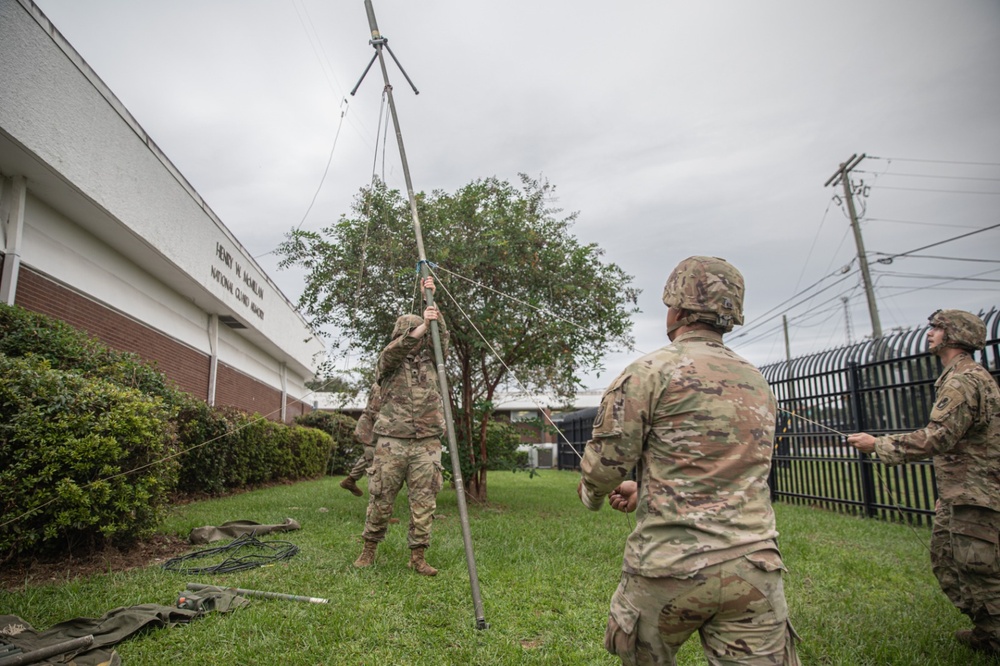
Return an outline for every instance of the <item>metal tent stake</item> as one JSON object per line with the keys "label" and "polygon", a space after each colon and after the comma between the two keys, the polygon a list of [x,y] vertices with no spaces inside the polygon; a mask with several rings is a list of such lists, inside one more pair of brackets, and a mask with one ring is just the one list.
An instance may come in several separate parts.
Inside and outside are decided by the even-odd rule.
{"label": "metal tent stake", "polygon": [[[431,320],[430,326],[444,411],[450,453],[472,595],[475,611],[477,629],[487,629],[485,620],[471,538],[464,486],[454,426],[439,330],[437,320]],[[421,277],[430,277],[416,203],[395,104],[383,53],[383,47],[388,51],[415,93],[420,94],[387,45],[387,39],[382,37],[378,28],[371,0],[364,0],[371,33],[370,43],[376,52],[350,95],[354,95],[376,59],[380,65],[402,164],[419,256]],[[425,289],[425,298],[429,306],[433,304],[433,291]]]}

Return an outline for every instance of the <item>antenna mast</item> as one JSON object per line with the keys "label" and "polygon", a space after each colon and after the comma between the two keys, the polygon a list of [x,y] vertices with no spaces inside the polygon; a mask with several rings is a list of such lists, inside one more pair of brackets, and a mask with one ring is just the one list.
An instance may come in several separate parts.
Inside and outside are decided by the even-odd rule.
{"label": "antenna mast", "polygon": [[[430,326],[446,424],[447,434],[468,569],[475,612],[477,629],[487,629],[485,620],[470,532],[464,482],[462,475],[441,343],[438,322],[431,319]],[[395,104],[386,66],[383,49],[388,52],[415,93],[420,94],[388,46],[388,40],[382,36],[378,28],[371,0],[364,1],[371,33],[370,44],[375,48],[375,53],[350,95],[355,94],[374,62],[379,61],[402,164],[417,245],[421,278],[430,276],[424,247],[417,206]],[[433,291],[425,289],[424,297],[429,306],[433,306]]]}

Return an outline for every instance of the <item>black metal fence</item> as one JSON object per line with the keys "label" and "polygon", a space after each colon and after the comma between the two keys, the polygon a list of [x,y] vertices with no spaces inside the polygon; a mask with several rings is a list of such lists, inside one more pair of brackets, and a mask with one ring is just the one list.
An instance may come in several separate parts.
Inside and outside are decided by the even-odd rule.
{"label": "black metal fence", "polygon": [[[842,512],[916,524],[930,524],[938,491],[930,460],[889,467],[878,464],[845,443],[845,435],[862,431],[877,435],[911,431],[926,426],[934,397],[934,384],[942,368],[937,358],[926,352],[926,326],[760,368],[779,400],[779,414],[770,483],[773,500],[812,505]],[[571,443],[559,440],[557,458],[559,469],[579,469],[579,453],[590,437],[596,408],[565,415],[557,424]],[[996,378],[1000,378],[1000,311],[994,309],[982,316],[987,326],[987,346],[975,356]]]}
{"label": "black metal fence", "polygon": [[[905,432],[926,426],[934,397],[934,384],[942,368],[937,358],[926,352],[926,326],[841,348],[763,367],[762,371],[778,398],[780,408],[775,452],[770,479],[772,499],[895,521],[929,524],[938,493],[931,460],[889,467],[874,462],[845,443],[846,434],[864,431],[875,435]],[[975,357],[996,377],[1000,377],[1000,313],[995,309],[982,316],[987,326],[987,347]]]}
{"label": "black metal fence", "polygon": [[595,407],[581,410],[563,415],[553,421],[562,433],[557,439],[557,468],[571,470],[580,468],[580,457],[583,453],[586,442],[591,438],[594,420],[598,411]]}

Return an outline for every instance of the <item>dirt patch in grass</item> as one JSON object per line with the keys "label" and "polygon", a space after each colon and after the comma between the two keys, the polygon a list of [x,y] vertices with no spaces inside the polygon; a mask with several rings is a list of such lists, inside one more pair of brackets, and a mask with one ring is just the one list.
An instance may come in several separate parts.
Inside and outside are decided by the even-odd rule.
{"label": "dirt patch in grass", "polygon": [[95,554],[83,557],[75,557],[68,555],[26,559],[21,561],[16,560],[0,566],[0,588],[9,591],[63,582],[100,573],[119,572],[161,564],[171,558],[188,552],[192,547],[187,540],[171,535],[156,535],[135,544],[132,548],[125,550],[109,547]]}
{"label": "dirt patch in grass", "polygon": [[[168,559],[184,554],[192,550],[192,545],[185,539],[172,535],[157,534],[125,550],[109,546],[92,555],[77,557],[67,554],[42,557],[37,556],[0,564],[0,589],[9,591],[63,582],[100,573],[127,571],[133,569],[160,565]],[[217,494],[196,493],[178,494],[171,496],[169,505],[178,506],[276,486],[293,485],[292,481],[280,480]]]}

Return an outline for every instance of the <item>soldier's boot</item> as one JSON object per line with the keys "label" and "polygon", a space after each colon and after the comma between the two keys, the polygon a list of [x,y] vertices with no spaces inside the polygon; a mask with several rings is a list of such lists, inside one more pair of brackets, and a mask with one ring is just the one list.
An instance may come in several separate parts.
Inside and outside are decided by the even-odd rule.
{"label": "soldier's boot", "polygon": [[356,485],[356,480],[349,476],[340,482],[340,487],[350,491],[353,495],[358,496],[363,496],[363,491]]}
{"label": "soldier's boot", "polygon": [[955,632],[955,637],[957,641],[964,644],[974,650],[990,654],[1000,654],[1000,641],[992,637],[986,632],[978,628],[972,629],[959,630]]}
{"label": "soldier's boot", "polygon": [[365,540],[363,551],[354,563],[354,567],[359,568],[363,568],[368,567],[374,564],[378,542],[374,541]]}
{"label": "soldier's boot", "polygon": [[412,569],[418,574],[426,576],[435,576],[438,571],[427,563],[424,558],[425,547],[412,548],[410,560],[407,566]]}

